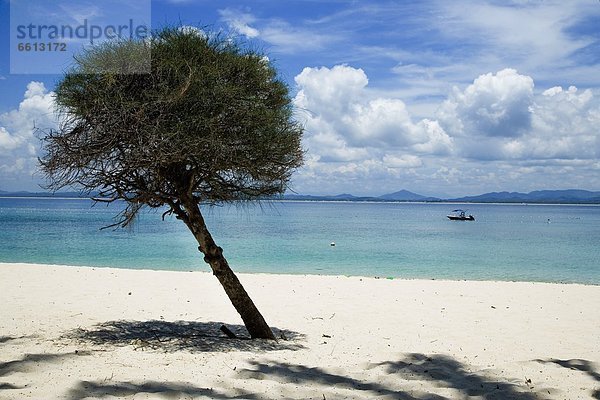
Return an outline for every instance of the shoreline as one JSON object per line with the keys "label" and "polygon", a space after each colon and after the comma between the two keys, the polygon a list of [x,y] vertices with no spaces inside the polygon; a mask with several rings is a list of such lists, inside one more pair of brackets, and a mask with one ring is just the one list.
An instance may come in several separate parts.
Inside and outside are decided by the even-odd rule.
{"label": "shoreline", "polygon": [[[393,276],[377,276],[338,274],[334,273],[330,274],[306,273],[299,272],[295,273],[277,272],[279,273],[263,272],[244,272],[233,269],[235,275],[248,275],[281,276],[300,277],[304,276],[309,277],[329,277],[352,278],[384,280],[428,282],[469,282],[492,283],[512,283],[560,285],[575,285],[595,287],[600,287],[600,283],[593,283],[561,281],[547,281],[505,280],[483,279],[422,278],[399,277]],[[25,267],[52,267],[100,269],[155,272],[201,273],[202,274],[212,275],[211,271],[207,268],[202,270],[185,270],[163,269],[141,268],[132,268],[109,266],[71,265],[65,264],[51,264],[20,262],[6,262],[0,261],[0,268],[7,266],[21,265]]]}
{"label": "shoreline", "polygon": [[[505,205],[528,206],[577,206],[600,207],[600,203],[570,202],[563,203],[549,202],[520,202],[516,201],[494,202],[454,201],[448,200],[432,201],[402,200],[329,200],[285,199],[263,199],[255,201],[259,204],[262,203],[275,203],[279,202],[286,203],[355,203],[378,204],[420,204],[465,205]],[[65,197],[43,196],[0,196],[0,199],[43,199],[66,200],[83,200],[94,201],[91,197]]]}
{"label": "shoreline", "polygon": [[0,264],[0,397],[14,399],[26,397],[70,399],[99,398],[205,398],[294,399],[373,398],[466,398],[470,397],[536,399],[591,398],[600,395],[600,286],[544,283],[380,279],[342,276],[237,274],[269,325],[289,339],[276,342],[227,339],[219,330],[222,323],[243,337],[244,326],[215,278],[209,273],[13,264]]}

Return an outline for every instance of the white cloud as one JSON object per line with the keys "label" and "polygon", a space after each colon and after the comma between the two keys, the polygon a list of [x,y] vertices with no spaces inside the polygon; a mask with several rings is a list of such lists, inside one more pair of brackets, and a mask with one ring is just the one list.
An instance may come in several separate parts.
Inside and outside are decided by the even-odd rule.
{"label": "white cloud", "polygon": [[221,19],[225,21],[229,26],[232,29],[236,32],[249,38],[253,38],[258,37],[260,33],[258,29],[249,26],[256,21],[256,18],[252,15],[248,13],[238,11],[230,8],[225,9],[220,9],[219,12]]}
{"label": "white cloud", "polygon": [[436,121],[425,119],[414,123],[404,102],[397,98],[383,97],[368,88],[368,76],[363,70],[346,65],[337,65],[331,68],[306,68],[294,78],[299,88],[294,103],[298,110],[298,117],[305,125],[304,145],[310,154],[310,160],[295,179],[296,183],[309,190],[316,177],[336,185],[328,186],[329,190],[360,182],[364,190],[371,186],[374,191],[379,184],[379,191],[384,186],[392,189],[395,180],[408,177],[414,181],[416,170],[427,167],[424,157],[452,153],[453,141]]}
{"label": "white cloud", "polygon": [[422,160],[418,156],[406,154],[398,156],[392,155],[386,155],[382,158],[385,165],[391,168],[414,168],[422,166],[423,164]]}
{"label": "white cloud", "polygon": [[311,68],[307,67],[298,75],[294,79],[300,89],[296,97],[296,103],[301,107],[309,110],[313,107],[319,114],[332,117],[350,111],[351,102],[355,99],[361,96],[364,89],[368,84],[368,79],[363,70],[343,65],[337,65],[330,69],[325,67],[317,68]]}
{"label": "white cloud", "polygon": [[19,184],[33,181],[31,177],[37,169],[37,156],[38,140],[33,133],[35,128],[45,129],[56,127],[54,108],[53,92],[48,92],[43,83],[32,81],[27,86],[23,99],[17,108],[0,115],[0,168],[2,175],[0,182],[0,186],[10,183],[14,187],[19,188]]}
{"label": "white cloud", "polygon": [[518,159],[525,160],[568,159],[592,159],[600,157],[599,145],[600,105],[590,89],[579,91],[573,85],[566,90],[560,87],[552,87],[535,96],[533,91],[534,83],[531,77],[518,74],[515,70],[506,69],[494,74],[483,74],[464,90],[455,88],[447,100],[443,102],[437,114],[443,128],[456,139],[459,154],[473,159],[486,160]]}
{"label": "white cloud", "polygon": [[418,142],[420,138],[410,118],[404,102],[398,99],[386,98],[376,98],[363,103],[359,101],[359,98],[355,98],[352,107],[351,114],[346,116],[345,127],[349,134],[348,139],[357,145],[366,146],[370,145],[407,146]]}
{"label": "white cloud", "polygon": [[590,89],[580,91],[572,85],[567,90],[557,87],[547,90],[536,99],[536,103],[533,109],[533,122],[532,133],[522,144],[525,149],[522,156],[543,159],[595,159],[600,158],[600,99],[595,97]]}
{"label": "white cloud", "polygon": [[20,142],[19,138],[11,135],[4,127],[0,127],[0,153],[13,150],[19,146]]}
{"label": "white cloud", "polygon": [[104,15],[101,8],[95,5],[79,4],[72,2],[67,4],[58,4],[58,6],[62,12],[60,14],[65,17],[67,17],[79,25],[84,24],[86,20],[92,19],[98,17],[100,17]]}
{"label": "white cloud", "polygon": [[[306,129],[304,143],[310,153],[310,163],[294,178],[300,190],[333,193],[346,190],[357,183],[363,191],[379,193],[408,186],[407,182],[433,194],[442,187],[450,194],[478,193],[487,190],[532,190],[542,188],[564,188],[564,177],[569,176],[568,186],[594,189],[600,182],[598,175],[600,152],[600,102],[591,89],[553,87],[535,91],[534,79],[511,68],[481,75],[463,88],[454,88],[445,100],[441,101],[435,117],[415,121],[402,99],[386,96],[384,91],[370,90],[368,77],[363,70],[345,65],[338,65],[332,68],[305,68],[295,79],[299,89],[294,101]],[[546,180],[562,178],[563,183]],[[328,182],[325,190],[322,182]]]}
{"label": "white cloud", "polygon": [[[481,75],[468,84],[452,90],[446,99],[439,101],[439,113],[425,118],[415,118],[408,106],[391,91],[371,89],[369,79],[364,70],[346,65],[337,65],[331,68],[305,68],[295,79],[298,91],[294,100],[297,110],[296,115],[305,125],[304,145],[308,152],[305,165],[294,177],[294,189],[304,193],[330,193],[379,194],[404,188],[424,194],[464,195],[496,190],[526,190],[573,187],[597,189],[600,185],[600,97],[594,89],[558,86],[535,88],[532,78],[510,69]],[[54,128],[53,95],[41,82],[29,82],[18,107],[0,115],[0,189],[32,189],[39,178],[31,178],[37,167],[38,140],[33,136],[33,127]]]}
{"label": "white cloud", "polygon": [[327,44],[331,44],[337,40],[335,36],[331,34],[324,34],[308,29],[292,25],[285,21],[279,20],[271,20],[262,28],[260,38],[269,43],[277,47],[277,51],[281,53],[294,53],[300,51],[320,50],[326,48]]}
{"label": "white cloud", "polygon": [[[335,148],[351,147],[363,149],[376,149],[393,148],[416,152],[439,153],[448,153],[451,149],[451,140],[437,123],[427,120],[414,124],[404,102],[394,98],[374,97],[367,87],[368,79],[363,70],[344,65],[337,65],[330,69],[325,67],[317,68],[305,68],[295,79],[299,89],[295,99],[295,105],[306,112],[307,141],[309,145],[316,140],[320,146],[316,150],[318,154],[327,157]],[[330,147],[321,146],[325,143],[324,136],[331,138],[327,141]]]}
{"label": "white cloud", "polygon": [[[598,58],[597,53],[598,36],[594,34],[593,23],[600,15],[600,7],[597,1],[582,0],[562,1],[558,0],[528,1],[465,0],[447,1],[434,0],[419,2],[354,2],[336,12],[313,20],[313,29],[326,29],[337,34],[343,46],[331,46],[320,56],[321,62],[336,64],[342,61],[370,68],[369,76],[375,85],[394,89],[408,105],[411,110],[416,110],[415,103],[422,109],[421,116],[426,118],[434,110],[432,98],[445,97],[452,85],[461,85],[482,73],[510,67],[535,78],[536,83],[553,86],[558,83],[573,84],[583,87],[597,87]],[[391,78],[386,72],[394,73]]]}
{"label": "white cloud", "polygon": [[53,93],[48,93],[43,83],[33,81],[28,84],[23,99],[18,108],[0,115],[0,138],[0,153],[6,153],[19,147],[26,147],[34,138],[33,132],[35,127],[55,127],[53,111],[54,104],[53,99]]}
{"label": "white cloud", "polygon": [[422,119],[417,125],[416,132],[419,132],[422,139],[421,141],[414,144],[413,147],[417,152],[438,155],[450,155],[454,150],[454,141],[444,130],[440,125],[438,121],[434,121],[427,119]]}
{"label": "white cloud", "polygon": [[177,29],[181,32],[190,35],[196,35],[204,38],[208,37],[205,31],[197,27],[190,25],[182,25]]}
{"label": "white cloud", "polygon": [[595,39],[569,33],[569,28],[587,16],[600,14],[597,3],[583,0],[562,1],[494,2],[485,2],[470,0],[458,0],[453,2],[439,2],[445,17],[439,24],[442,33],[449,38],[459,39],[478,46],[482,46],[482,50],[506,60],[510,60],[511,64],[528,71],[543,70],[547,72],[568,66],[574,66],[570,56],[591,43]]}
{"label": "white cloud", "polygon": [[27,86],[27,87],[26,91],[24,95],[25,99],[38,98],[39,98],[45,95],[47,91],[46,90],[45,85],[41,82],[31,81]]}
{"label": "white cloud", "polygon": [[528,131],[531,125],[531,115],[530,108],[532,104],[534,83],[531,77],[518,74],[515,69],[505,69],[494,74],[488,73],[479,77],[463,91],[455,88],[449,98],[442,105],[439,111],[438,116],[443,127],[451,134],[457,136],[467,135],[472,136],[477,135],[495,137],[517,137]]}
{"label": "white cloud", "polygon": [[258,38],[275,47],[275,52],[282,53],[295,53],[299,51],[319,50],[332,43],[336,40],[336,36],[330,33],[322,33],[305,27],[301,24],[293,25],[284,20],[275,18],[263,19],[259,19],[249,12],[231,8],[219,9],[220,17],[228,26],[232,31],[251,39]]}

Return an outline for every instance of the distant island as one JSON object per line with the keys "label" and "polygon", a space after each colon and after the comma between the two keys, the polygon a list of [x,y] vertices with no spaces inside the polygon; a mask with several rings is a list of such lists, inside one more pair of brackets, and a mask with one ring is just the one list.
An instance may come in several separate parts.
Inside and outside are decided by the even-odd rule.
{"label": "distant island", "polygon": [[411,202],[439,202],[444,200],[434,197],[429,197],[414,193],[407,190],[399,190],[401,191],[382,195],[377,197],[373,196],[355,196],[347,193],[329,196],[317,195],[287,194],[281,197],[283,200],[328,201],[375,201],[384,202],[388,201]]}
{"label": "distant island", "polygon": [[37,192],[21,191],[13,192],[0,190],[0,197],[37,197],[60,198],[87,198],[90,196],[85,196],[78,192]]}
{"label": "distant island", "polygon": [[543,204],[600,204],[600,191],[589,191],[583,190],[571,189],[569,190],[547,190],[533,191],[528,193],[512,192],[492,192],[474,196],[470,196],[455,198],[441,198],[425,196],[406,190],[401,190],[397,192],[385,194],[380,196],[355,196],[351,194],[343,194],[328,196],[322,196],[295,194],[286,194],[280,198],[287,200],[322,201],[346,201],[403,202],[446,202],[469,203],[520,203]]}
{"label": "distant island", "polygon": [[[345,201],[392,202],[446,202],[469,203],[519,203],[542,204],[600,204],[600,191],[592,191],[573,189],[567,190],[540,190],[527,193],[513,192],[492,192],[479,195],[454,198],[440,198],[421,195],[407,190],[403,190],[378,196],[356,196],[346,193],[335,195],[319,195],[287,194],[275,198],[275,200],[320,201]],[[29,192],[25,191],[11,192],[0,190],[0,197],[44,197],[67,198],[86,198],[91,196],[85,196],[77,192]]]}

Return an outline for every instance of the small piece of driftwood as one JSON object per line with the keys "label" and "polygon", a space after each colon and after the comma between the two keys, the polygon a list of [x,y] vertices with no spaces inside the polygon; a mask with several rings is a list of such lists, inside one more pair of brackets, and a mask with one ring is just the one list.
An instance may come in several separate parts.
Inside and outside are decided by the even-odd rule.
{"label": "small piece of driftwood", "polygon": [[220,329],[227,337],[232,339],[236,339],[237,337],[231,330],[224,325],[223,324],[220,328]]}

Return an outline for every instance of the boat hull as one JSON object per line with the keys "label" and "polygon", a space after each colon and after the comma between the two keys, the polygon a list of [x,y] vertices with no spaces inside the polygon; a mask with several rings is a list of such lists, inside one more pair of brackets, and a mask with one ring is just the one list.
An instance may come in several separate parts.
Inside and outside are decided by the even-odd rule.
{"label": "boat hull", "polygon": [[448,215],[447,218],[451,220],[468,221],[473,221],[476,219],[472,216],[463,216],[465,217],[460,216],[456,216]]}

